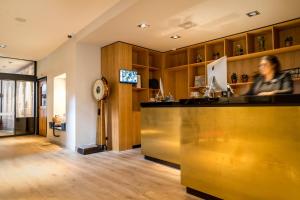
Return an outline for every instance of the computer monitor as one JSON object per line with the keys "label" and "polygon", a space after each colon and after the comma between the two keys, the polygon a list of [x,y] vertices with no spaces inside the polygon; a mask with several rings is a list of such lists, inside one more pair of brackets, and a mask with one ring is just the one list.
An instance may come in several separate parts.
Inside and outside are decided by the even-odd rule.
{"label": "computer monitor", "polygon": [[227,57],[225,56],[221,58],[208,64],[207,67],[207,73],[208,87],[210,87],[215,91],[227,91]]}

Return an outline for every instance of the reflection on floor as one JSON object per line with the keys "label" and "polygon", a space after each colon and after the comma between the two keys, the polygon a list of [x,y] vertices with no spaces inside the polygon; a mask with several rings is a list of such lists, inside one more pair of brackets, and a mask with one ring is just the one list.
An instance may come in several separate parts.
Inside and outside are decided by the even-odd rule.
{"label": "reflection on floor", "polygon": [[180,183],[180,171],[151,162],[144,160],[139,150],[131,150],[120,153],[116,152],[106,152],[84,156],[58,146],[47,142],[45,138],[34,136],[0,138],[0,199],[7,200],[96,200],[130,200],[190,200],[199,199],[185,193],[185,189]]}
{"label": "reflection on floor", "polygon": [[8,131],[4,130],[0,130],[0,137],[3,136],[9,136],[14,135],[14,132],[12,131],[6,130]]}

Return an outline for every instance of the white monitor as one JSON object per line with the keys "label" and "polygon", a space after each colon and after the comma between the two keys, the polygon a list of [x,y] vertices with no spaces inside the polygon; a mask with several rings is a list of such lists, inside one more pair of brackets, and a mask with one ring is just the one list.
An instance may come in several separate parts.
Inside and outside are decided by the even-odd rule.
{"label": "white monitor", "polygon": [[213,87],[215,90],[226,91],[227,91],[227,57],[225,56],[221,58],[208,64],[207,67],[207,78],[208,82],[207,82],[209,87]]}

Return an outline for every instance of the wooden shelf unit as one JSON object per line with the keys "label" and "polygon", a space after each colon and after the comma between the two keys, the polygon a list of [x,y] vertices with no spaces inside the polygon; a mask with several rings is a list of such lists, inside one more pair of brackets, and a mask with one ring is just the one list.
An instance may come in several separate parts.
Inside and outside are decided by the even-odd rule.
{"label": "wooden shelf unit", "polygon": [[[252,82],[252,76],[258,72],[258,67],[261,57],[268,55],[275,55],[279,57],[282,65],[282,69],[297,67],[300,67],[300,19],[296,19],[291,21],[265,27],[243,33],[237,34],[207,42],[202,43],[179,49],[179,50],[167,52],[167,57],[165,73],[166,77],[165,92],[171,92],[177,100],[180,95],[180,97],[189,98],[190,91],[201,91],[204,87],[194,87],[195,76],[202,75],[206,75],[206,70],[207,64],[214,61],[214,54],[219,53],[219,57],[226,55],[228,58],[228,82],[230,83],[232,73],[237,73],[238,77],[238,83],[234,84],[231,84],[239,93],[243,93],[248,89]],[[290,36],[293,37],[293,43],[290,47],[285,45],[285,39]],[[250,77],[247,83],[241,83],[241,74],[246,74]],[[265,48],[261,49],[259,44],[263,38]],[[242,55],[239,55],[237,45],[243,49]],[[197,63],[197,59],[198,53],[202,59],[203,58],[202,62]],[[296,87],[299,87],[296,91],[300,91],[300,82],[297,81]],[[177,83],[179,79],[182,83]]]}

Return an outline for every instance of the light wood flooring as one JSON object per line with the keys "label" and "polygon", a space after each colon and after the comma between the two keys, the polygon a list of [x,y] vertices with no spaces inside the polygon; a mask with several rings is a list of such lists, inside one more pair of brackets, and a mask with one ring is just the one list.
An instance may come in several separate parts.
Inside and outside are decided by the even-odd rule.
{"label": "light wood flooring", "polygon": [[116,152],[105,152],[84,156],[53,144],[47,142],[44,137],[32,136],[24,136],[20,137],[0,138],[0,200],[130,200],[199,200],[199,198],[186,194],[185,189],[180,183],[180,171],[155,163],[143,159],[139,149],[126,151],[120,153]]}

